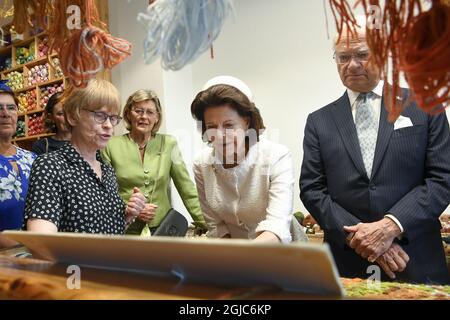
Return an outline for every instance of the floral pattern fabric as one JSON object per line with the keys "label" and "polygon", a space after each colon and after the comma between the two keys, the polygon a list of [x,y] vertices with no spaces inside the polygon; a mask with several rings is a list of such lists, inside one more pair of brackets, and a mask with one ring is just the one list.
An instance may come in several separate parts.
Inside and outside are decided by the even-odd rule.
{"label": "floral pattern fabric", "polygon": [[[29,178],[32,164],[36,156],[35,154],[17,147],[16,148],[16,154],[8,157],[0,155],[0,231],[9,230],[20,229],[23,222],[26,194],[27,194]],[[16,171],[12,163],[16,164],[19,172]]]}

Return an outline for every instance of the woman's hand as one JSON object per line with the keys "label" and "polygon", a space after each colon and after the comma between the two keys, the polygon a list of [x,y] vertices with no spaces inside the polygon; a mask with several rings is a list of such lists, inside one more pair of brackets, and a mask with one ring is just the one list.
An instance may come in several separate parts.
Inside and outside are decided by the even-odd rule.
{"label": "woman's hand", "polygon": [[146,199],[145,197],[136,186],[133,190],[133,193],[129,200],[126,210],[126,219],[128,223],[129,223],[137,218],[141,213],[144,209],[146,205]]}
{"label": "woman's hand", "polygon": [[21,244],[18,243],[18,242],[8,239],[3,236],[1,232],[0,233],[0,249],[4,249],[13,247]]}
{"label": "woman's hand", "polygon": [[155,216],[156,212],[156,209],[158,206],[154,204],[146,204],[144,208],[141,212],[137,218],[138,219],[145,223],[147,223],[153,220]]}
{"label": "woman's hand", "polygon": [[280,240],[277,235],[269,231],[264,231],[260,233],[254,240],[260,242],[280,242]]}

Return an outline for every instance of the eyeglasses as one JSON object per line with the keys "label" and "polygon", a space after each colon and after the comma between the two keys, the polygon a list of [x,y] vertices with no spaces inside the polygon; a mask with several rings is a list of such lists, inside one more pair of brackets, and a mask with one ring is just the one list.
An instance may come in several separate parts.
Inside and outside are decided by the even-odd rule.
{"label": "eyeglasses", "polygon": [[9,104],[1,105],[0,103],[0,110],[4,110],[9,113],[14,113],[18,111],[18,109],[17,105],[13,104]]}
{"label": "eyeglasses", "polygon": [[370,56],[370,52],[368,51],[361,51],[350,54],[351,53],[337,53],[335,52],[333,57],[337,62],[339,64],[346,64],[350,62],[353,59],[359,63],[366,62],[368,61]]}
{"label": "eyeglasses", "polygon": [[143,117],[145,113],[148,117],[154,117],[158,113],[152,110],[145,110],[141,108],[135,108],[131,110],[135,112],[135,113],[141,117]]}
{"label": "eyeglasses", "polygon": [[108,118],[109,118],[111,125],[114,126],[118,125],[122,119],[123,118],[117,115],[108,115],[107,113],[99,111],[94,111],[86,109],[83,108],[82,110],[92,113],[93,113],[94,117],[94,119],[97,123],[102,124],[106,122]]}

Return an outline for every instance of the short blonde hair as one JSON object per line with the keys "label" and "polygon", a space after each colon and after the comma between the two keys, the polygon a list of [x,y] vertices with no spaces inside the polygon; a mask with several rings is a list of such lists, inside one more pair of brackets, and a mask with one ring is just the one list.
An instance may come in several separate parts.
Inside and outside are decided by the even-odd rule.
{"label": "short blonde hair", "polygon": [[108,112],[113,112],[120,113],[120,100],[118,91],[114,85],[105,80],[94,79],[89,82],[87,87],[83,89],[73,89],[67,98],[63,100],[64,106],[64,112],[67,125],[71,127],[69,122],[67,120],[67,116],[70,115],[76,119],[80,119],[80,111],[84,108],[94,111],[101,109],[103,107],[107,107]]}
{"label": "short blonde hair", "polygon": [[161,125],[162,121],[162,109],[160,101],[156,93],[150,90],[141,89],[133,93],[127,100],[123,113],[123,118],[125,122],[125,126],[128,131],[132,130],[131,129],[131,123],[130,116],[131,108],[137,103],[147,101],[153,101],[156,107],[156,110],[158,114],[159,119],[157,123],[153,127],[152,131],[152,135],[155,135],[158,131]]}

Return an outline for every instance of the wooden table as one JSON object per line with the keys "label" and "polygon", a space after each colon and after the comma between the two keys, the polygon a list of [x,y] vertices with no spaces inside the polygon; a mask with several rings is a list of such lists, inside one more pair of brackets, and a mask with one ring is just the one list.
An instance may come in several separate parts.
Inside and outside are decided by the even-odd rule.
{"label": "wooden table", "polygon": [[160,300],[185,299],[189,300],[204,299],[285,299],[323,299],[323,297],[311,296],[285,292],[273,287],[229,288],[189,283],[179,283],[177,279],[171,278],[154,277],[135,273],[103,270],[81,267],[81,289],[70,290],[67,286],[68,278],[72,275],[67,273],[67,265],[27,258],[16,258],[9,255],[16,253],[17,249],[6,252],[0,253],[0,299],[88,299],[113,299],[124,300],[133,299]]}
{"label": "wooden table", "polygon": [[[128,272],[102,270],[84,267],[81,270],[81,289],[69,290],[67,284],[69,277],[73,274],[68,274],[66,265],[28,258],[11,257],[25,251],[20,247],[5,251],[0,251],[0,300],[9,299],[94,300],[110,299],[117,300],[241,300],[249,299],[256,300],[263,300],[326,299],[323,297],[285,292],[277,288],[271,287],[231,288],[189,283],[179,283],[178,279],[157,277]],[[423,287],[406,284],[388,283],[382,283],[381,290],[367,291],[365,280],[351,279],[341,279],[344,286],[349,296],[344,299],[450,299],[450,287],[432,286]],[[343,299],[339,297],[327,297],[327,299]]]}

